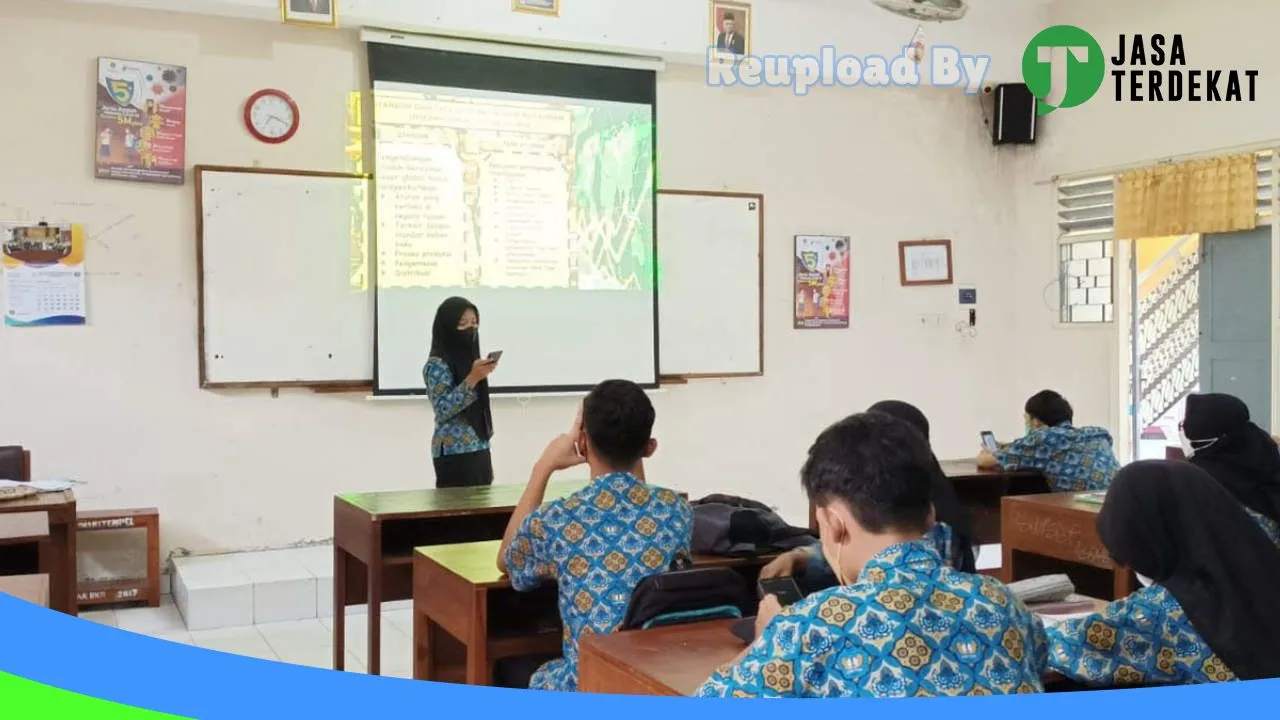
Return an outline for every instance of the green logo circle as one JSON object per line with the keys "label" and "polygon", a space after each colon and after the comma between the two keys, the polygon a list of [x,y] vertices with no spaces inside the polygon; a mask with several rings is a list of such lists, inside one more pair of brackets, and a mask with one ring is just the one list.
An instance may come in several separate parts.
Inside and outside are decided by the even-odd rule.
{"label": "green logo circle", "polygon": [[[1071,25],[1057,25],[1042,30],[1029,42],[1022,59],[1023,80],[1037,100],[1037,114],[1044,115],[1056,109],[1078,106],[1092,98],[1102,85],[1106,74],[1107,60],[1097,40],[1085,30]],[[1058,88],[1055,83],[1064,85]]]}

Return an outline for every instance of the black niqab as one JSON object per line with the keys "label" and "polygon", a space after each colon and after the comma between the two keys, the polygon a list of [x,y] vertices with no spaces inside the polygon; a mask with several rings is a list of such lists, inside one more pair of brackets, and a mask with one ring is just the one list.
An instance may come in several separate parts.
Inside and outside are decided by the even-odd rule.
{"label": "black niqab", "polygon": [[1271,436],[1251,421],[1248,408],[1243,401],[1231,395],[1210,393],[1190,395],[1187,399],[1182,432],[1194,443],[1205,443],[1204,447],[1196,449],[1189,461],[1209,473],[1243,504],[1254,511],[1280,523],[1280,450]]}
{"label": "black niqab", "polygon": [[1200,469],[1184,461],[1138,461],[1121,469],[1114,478],[1097,521],[1099,536],[1114,560],[1151,579],[1171,592],[1209,648],[1242,680],[1280,677],[1280,613],[1280,552],[1225,488]]}
{"label": "black niqab", "polygon": [[[438,308],[433,322],[430,355],[444,361],[451,371],[455,383],[461,383],[470,372],[473,364],[480,356],[480,348],[477,330],[460,331],[457,327],[466,311],[471,310],[479,320],[478,309],[469,301],[460,297],[451,297],[443,302]],[[464,410],[459,417],[465,420],[483,441],[492,438],[492,420],[489,397],[489,387],[487,379],[476,386],[477,399]]]}

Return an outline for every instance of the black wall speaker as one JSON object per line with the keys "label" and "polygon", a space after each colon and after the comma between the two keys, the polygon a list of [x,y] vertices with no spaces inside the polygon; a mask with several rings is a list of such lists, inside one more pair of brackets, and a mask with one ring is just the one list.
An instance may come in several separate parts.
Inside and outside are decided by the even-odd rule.
{"label": "black wall speaker", "polygon": [[1026,84],[1020,83],[998,84],[994,90],[994,115],[992,123],[992,137],[994,145],[1013,144],[1032,144],[1036,142],[1037,102]]}

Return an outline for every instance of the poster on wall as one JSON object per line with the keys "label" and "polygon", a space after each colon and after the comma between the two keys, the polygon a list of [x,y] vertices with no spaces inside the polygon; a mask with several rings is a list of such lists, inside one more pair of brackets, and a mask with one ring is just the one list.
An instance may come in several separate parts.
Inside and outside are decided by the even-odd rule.
{"label": "poster on wall", "polygon": [[187,71],[184,67],[99,57],[96,97],[95,173],[97,178],[182,185],[185,178],[185,130],[187,87]]}
{"label": "poster on wall", "polygon": [[809,235],[796,235],[794,239],[794,329],[809,329],[848,328],[850,312],[849,289],[850,266],[849,236]]}
{"label": "poster on wall", "polygon": [[82,225],[0,221],[0,261],[3,267],[4,305],[4,325],[12,327],[27,327],[61,325],[84,325],[86,321],[86,303],[84,261],[84,234]]}

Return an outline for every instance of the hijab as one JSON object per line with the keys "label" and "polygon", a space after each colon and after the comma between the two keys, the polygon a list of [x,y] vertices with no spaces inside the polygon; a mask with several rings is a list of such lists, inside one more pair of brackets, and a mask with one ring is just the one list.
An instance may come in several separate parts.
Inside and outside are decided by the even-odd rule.
{"label": "hijab", "polygon": [[1242,680],[1280,677],[1280,615],[1274,611],[1280,606],[1280,552],[1225,488],[1202,470],[1186,462],[1157,460],[1132,463],[1116,473],[1096,522],[1100,538],[1114,560],[1169,590],[1212,651]]}
{"label": "hijab", "polygon": [[1182,430],[1189,446],[1188,461],[1210,474],[1247,508],[1280,523],[1280,450],[1271,436],[1251,421],[1248,407],[1239,398],[1224,394],[1192,394],[1187,399]]}
{"label": "hijab", "polygon": [[[935,456],[931,484],[931,495],[937,521],[945,523],[952,528],[955,557],[951,559],[953,566],[964,572],[976,572],[972,526],[967,512],[960,502],[953,483],[945,474]],[[929,442],[930,428],[927,418],[918,408],[906,402],[890,400],[876,403],[869,408],[867,412],[877,412],[892,416],[912,426]]]}
{"label": "hijab", "polygon": [[[471,310],[479,320],[478,308],[469,301],[460,297],[452,297],[445,300],[438,308],[433,322],[430,355],[443,361],[449,368],[456,384],[461,381],[470,373],[473,363],[481,356],[477,329],[460,331],[457,326],[467,310]],[[477,399],[463,410],[459,417],[472,427],[482,441],[492,437],[492,421],[489,397],[489,387],[487,379],[476,385]]]}

